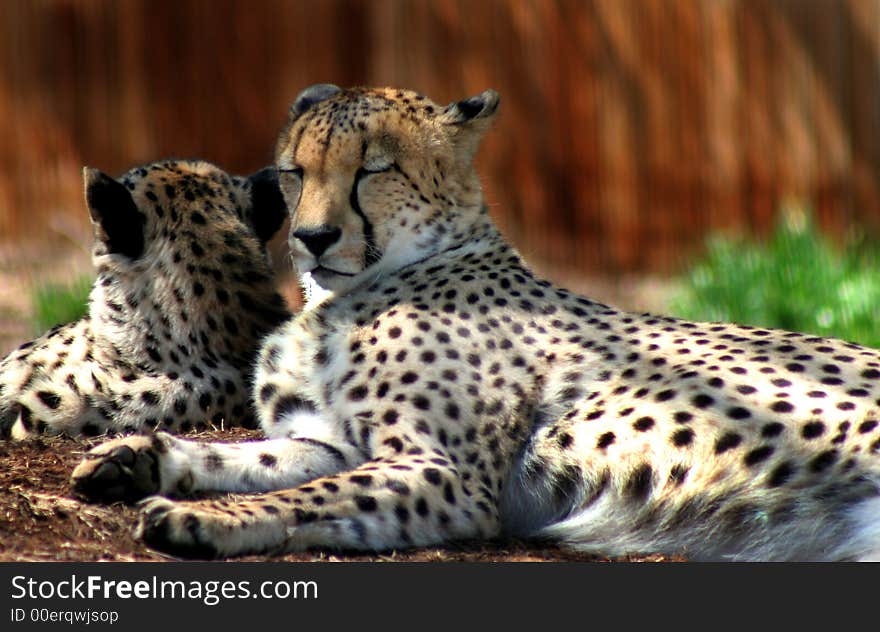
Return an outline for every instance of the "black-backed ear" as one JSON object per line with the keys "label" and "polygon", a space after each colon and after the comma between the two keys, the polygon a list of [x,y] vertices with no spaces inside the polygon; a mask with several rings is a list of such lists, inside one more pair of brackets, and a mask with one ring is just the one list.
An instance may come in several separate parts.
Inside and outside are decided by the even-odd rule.
{"label": "black-backed ear", "polygon": [[499,93],[489,88],[480,94],[448,105],[441,116],[446,124],[461,125],[480,120],[490,121],[497,110],[500,100]]}
{"label": "black-backed ear", "polygon": [[291,119],[297,118],[316,104],[329,98],[341,92],[341,88],[332,84],[315,84],[305,89],[299,94],[290,108],[289,115]]}
{"label": "black-backed ear", "polygon": [[251,185],[251,197],[252,209],[250,217],[250,223],[260,241],[264,243],[270,240],[282,225],[287,216],[287,208],[279,184],[277,170],[273,167],[267,167],[247,177]]}
{"label": "black-backed ear", "polygon": [[121,183],[97,169],[85,167],[83,172],[85,199],[95,230],[96,237],[106,245],[109,254],[120,254],[133,259],[140,257],[144,249],[144,227],[145,217],[138,209],[128,189]]}

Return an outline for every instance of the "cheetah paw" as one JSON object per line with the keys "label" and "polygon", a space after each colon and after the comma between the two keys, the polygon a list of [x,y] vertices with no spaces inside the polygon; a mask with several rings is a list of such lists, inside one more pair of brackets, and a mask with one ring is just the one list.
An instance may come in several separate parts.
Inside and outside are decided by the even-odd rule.
{"label": "cheetah paw", "polygon": [[211,559],[219,557],[219,552],[215,546],[210,543],[208,533],[211,529],[204,522],[212,522],[213,516],[200,516],[197,510],[190,509],[186,503],[175,502],[159,496],[145,499],[139,503],[140,515],[135,532],[135,536],[153,549],[177,557],[191,559]]}
{"label": "cheetah paw", "polygon": [[156,493],[160,492],[159,454],[163,451],[160,436],[136,435],[112,440],[95,447],[86,454],[83,460],[73,471],[71,483],[73,494],[89,502],[110,503],[120,501],[131,503]]}

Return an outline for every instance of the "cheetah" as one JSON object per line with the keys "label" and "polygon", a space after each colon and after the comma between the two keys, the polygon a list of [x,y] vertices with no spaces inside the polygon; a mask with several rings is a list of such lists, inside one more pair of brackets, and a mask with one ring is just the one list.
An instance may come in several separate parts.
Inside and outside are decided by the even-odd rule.
{"label": "cheetah", "polygon": [[89,436],[166,427],[177,432],[206,427],[207,422],[232,424],[252,420],[249,376],[260,338],[286,320],[289,315],[275,285],[264,243],[279,229],[287,215],[274,166],[247,178],[230,176],[207,162],[166,160],[134,168],[117,180],[92,167],[83,169],[85,197],[94,232],[93,262],[96,272],[86,316],[73,323],[56,327],[36,340],[24,344],[0,362],[0,433],[18,440],[44,433]]}
{"label": "cheetah", "polygon": [[[152,547],[177,556],[206,558],[309,549],[386,550],[503,536],[548,540],[606,556],[659,552],[699,560],[869,560],[880,552],[880,353],[854,344],[804,334],[727,324],[700,323],[617,310],[538,278],[490,220],[473,163],[478,144],[496,114],[500,97],[492,90],[443,107],[414,92],[394,89],[346,89],[324,84],[308,88],[296,99],[275,150],[281,188],[291,214],[289,246],[308,299],[305,310],[265,338],[258,356],[253,395],[266,440],[235,444],[197,443],[162,433],[122,439],[96,447],[72,473],[75,486],[100,473],[115,486],[145,490],[136,534]],[[250,493],[246,498],[180,498],[193,489]]]}

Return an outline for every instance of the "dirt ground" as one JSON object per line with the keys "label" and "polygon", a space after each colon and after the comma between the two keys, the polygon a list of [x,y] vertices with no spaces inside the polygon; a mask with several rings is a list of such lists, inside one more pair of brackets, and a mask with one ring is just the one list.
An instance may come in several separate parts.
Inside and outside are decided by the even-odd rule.
{"label": "dirt ground", "polygon": [[[22,443],[0,440],[0,561],[165,561],[171,559],[147,548],[131,536],[137,512],[134,508],[120,504],[105,506],[82,503],[69,493],[69,476],[82,454],[100,440],[48,437]],[[32,335],[29,323],[29,289],[44,280],[63,281],[91,270],[84,249],[77,249],[60,266],[35,253],[26,254],[0,248],[0,358]],[[518,541],[499,541],[488,543],[457,543],[453,545],[375,555],[341,554],[321,552],[287,555],[272,559],[278,561],[398,561],[421,562],[448,561],[483,562],[512,561],[610,561],[604,558]],[[595,298],[629,309],[658,309],[665,291],[665,285],[651,280],[614,281],[582,280],[560,271],[544,271],[547,276]],[[199,440],[234,441],[260,438],[259,432],[240,429],[220,429],[197,435]],[[622,561],[674,561],[664,556],[646,556]],[[296,286],[288,282],[283,293],[290,298],[296,294]],[[243,560],[256,561],[266,558],[251,555]]]}
{"label": "dirt ground", "polygon": [[[166,561],[172,559],[149,549],[131,537],[137,511],[133,507],[117,504],[107,506],[88,504],[75,499],[69,492],[69,476],[82,454],[99,441],[48,437],[20,443],[0,440],[0,561]],[[605,558],[515,541],[501,541],[488,543],[467,543],[374,555],[329,553],[323,552],[292,554],[270,558],[274,561],[400,561],[417,562],[454,561],[477,562],[516,561],[542,562],[547,561],[609,561]],[[242,429],[233,429],[199,433],[197,439],[232,441],[258,438],[259,433]],[[671,561],[665,556],[647,556],[623,561]],[[258,561],[268,558],[248,555],[240,561]]]}

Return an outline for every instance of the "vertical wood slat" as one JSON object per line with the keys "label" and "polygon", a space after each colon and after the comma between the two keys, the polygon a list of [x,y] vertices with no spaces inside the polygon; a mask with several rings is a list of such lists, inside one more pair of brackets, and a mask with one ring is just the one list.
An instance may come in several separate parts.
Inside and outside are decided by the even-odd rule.
{"label": "vertical wood slat", "polygon": [[880,236],[880,0],[679,1],[675,0],[482,0],[323,0],[319,2],[204,0],[96,0],[88,2],[10,0],[0,4],[0,240],[37,237],[72,224],[87,225],[81,202],[80,165],[88,164],[116,174],[137,163],[170,155],[203,157],[242,173],[270,162],[275,138],[295,94],[309,83],[390,84],[416,88],[443,103],[493,86],[502,93],[501,116],[478,158],[492,211],[505,231],[529,256],[588,272],[672,271],[700,247],[706,230],[764,233],[772,226],[780,203],[791,195],[813,205],[823,227],[838,237],[857,227]]}

